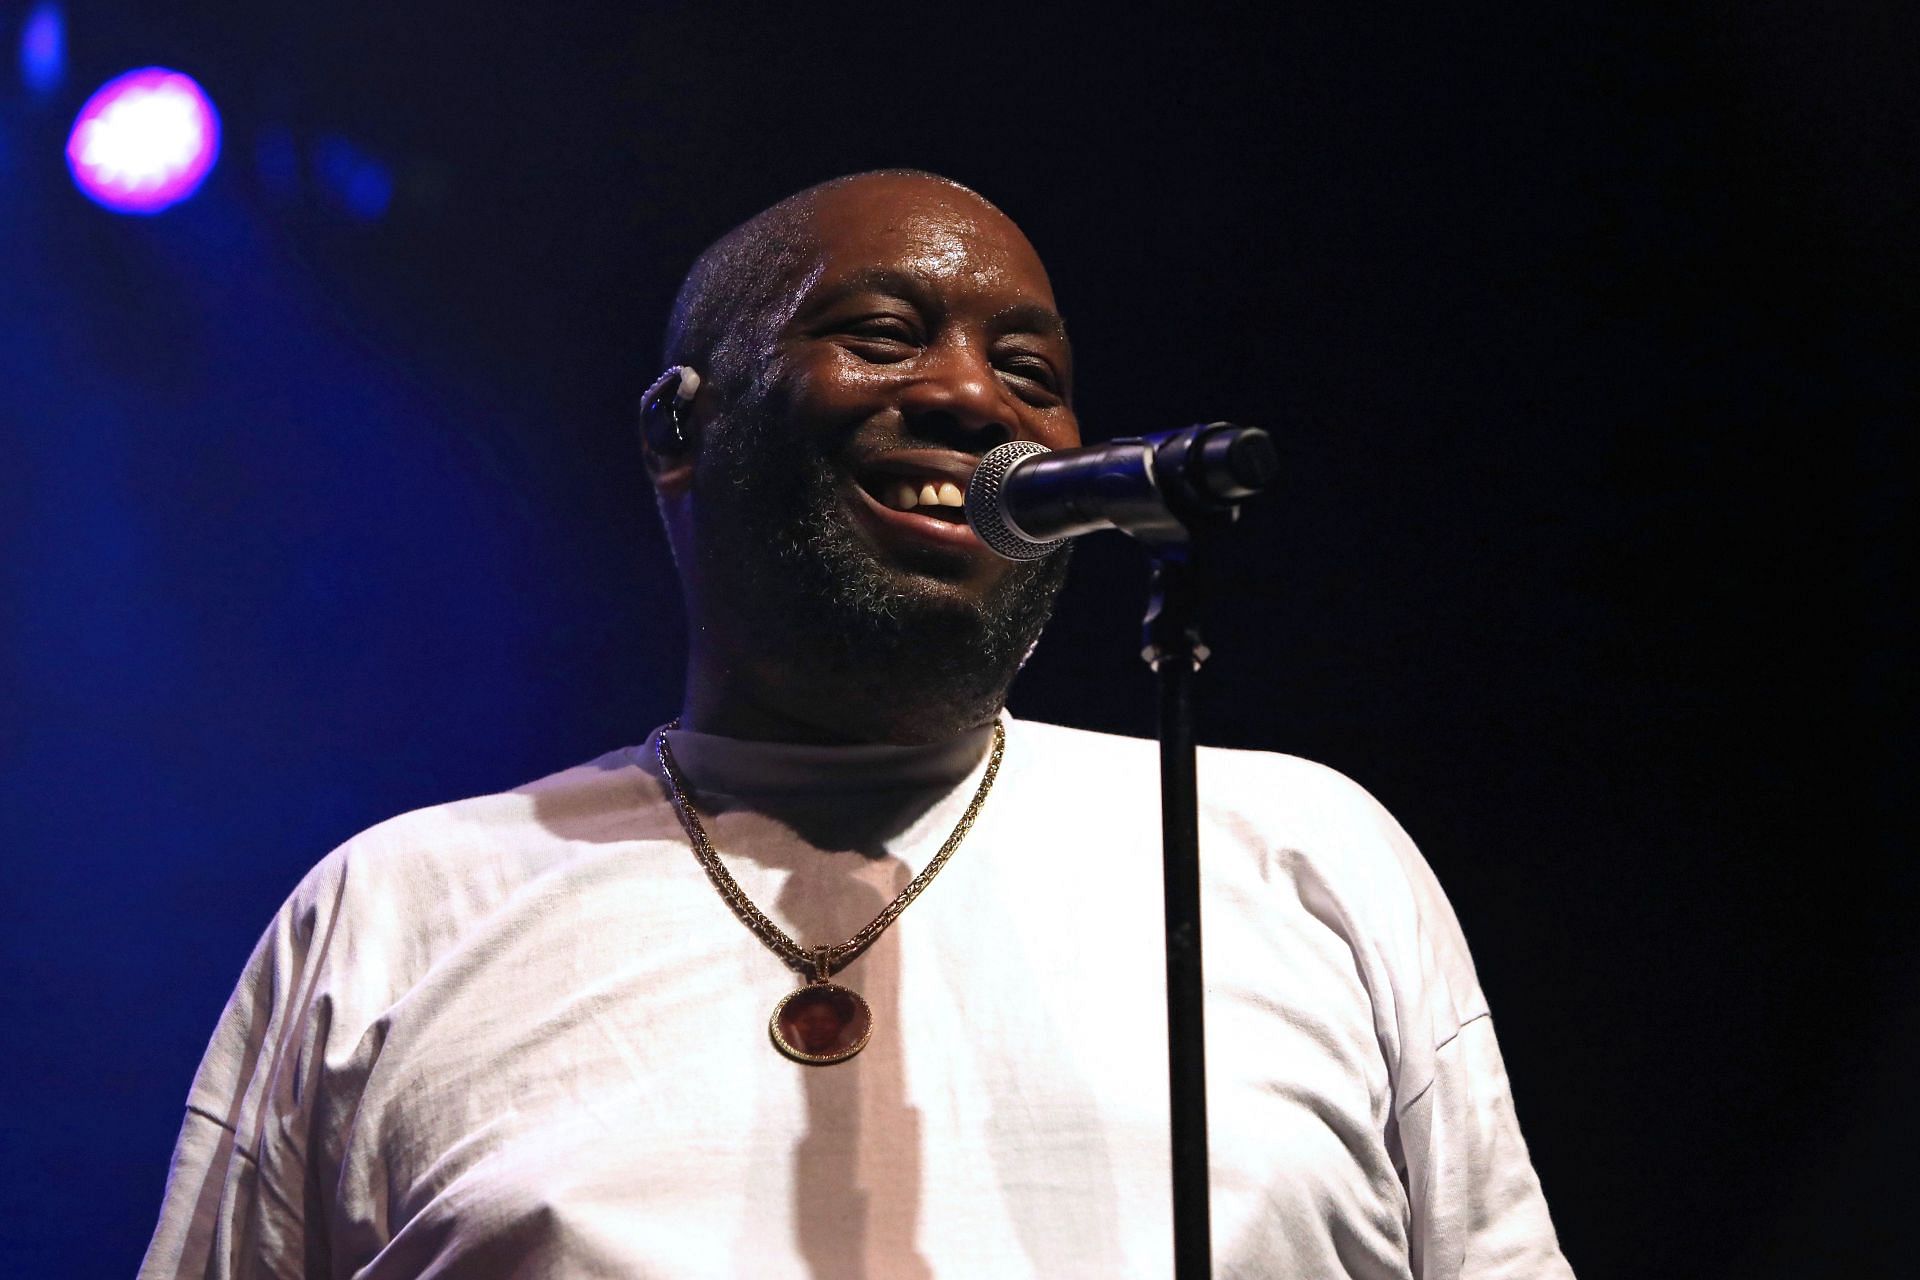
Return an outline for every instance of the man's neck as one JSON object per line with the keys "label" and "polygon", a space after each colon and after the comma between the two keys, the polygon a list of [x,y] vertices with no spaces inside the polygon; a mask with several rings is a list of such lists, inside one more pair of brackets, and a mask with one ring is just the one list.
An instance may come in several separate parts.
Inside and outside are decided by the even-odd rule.
{"label": "man's neck", "polygon": [[877,682],[860,688],[837,687],[840,682],[782,679],[783,664],[768,664],[773,670],[752,671],[745,663],[727,663],[697,649],[691,652],[681,714],[682,726],[702,733],[745,740],[823,745],[886,744],[909,746],[946,741],[992,720],[1004,698],[985,708],[928,705],[924,695],[882,689]]}

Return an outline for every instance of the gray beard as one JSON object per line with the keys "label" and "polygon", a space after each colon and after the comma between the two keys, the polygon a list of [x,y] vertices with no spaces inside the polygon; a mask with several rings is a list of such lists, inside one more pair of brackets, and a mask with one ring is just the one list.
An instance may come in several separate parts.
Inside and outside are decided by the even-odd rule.
{"label": "gray beard", "polygon": [[900,565],[882,562],[852,527],[837,488],[840,478],[812,442],[751,412],[735,414],[725,430],[710,433],[703,449],[700,506],[721,518],[704,520],[703,559],[741,589],[739,597],[761,636],[790,660],[817,674],[821,694],[921,716],[929,730],[942,721],[954,731],[992,718],[1047,622],[1068,568],[1068,550],[1013,566],[981,600],[957,599],[940,581],[959,577],[965,565],[951,554],[930,549]]}

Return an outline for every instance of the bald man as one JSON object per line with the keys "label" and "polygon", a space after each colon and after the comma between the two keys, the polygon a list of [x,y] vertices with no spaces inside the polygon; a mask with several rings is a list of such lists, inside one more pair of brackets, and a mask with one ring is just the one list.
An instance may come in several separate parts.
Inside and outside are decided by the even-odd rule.
{"label": "bald man", "polygon": [[[1015,224],[974,192],[929,174],[889,171],[833,181],[780,202],[703,253],[679,294],[642,447],[685,590],[691,656],[680,716],[645,742],[514,791],[404,815],[353,838],[307,875],[256,948],[197,1075],[145,1276],[1149,1277],[1170,1273],[1171,1243],[1155,749],[1153,744],[1018,721],[1003,712],[1006,690],[1045,622],[1066,557],[1015,566],[990,554],[959,518],[958,497],[981,453],[1009,438],[1075,445],[1070,347],[1043,266]],[[1207,750],[1200,760],[1215,1257],[1219,1274],[1255,1277],[1532,1277],[1568,1275],[1518,1127],[1486,1004],[1452,911],[1421,857],[1389,815],[1346,778],[1288,756]]]}
{"label": "bald man", "polygon": [[827,184],[783,202],[721,240],[693,268],[670,321],[665,363],[697,370],[701,381],[682,418],[690,448],[646,453],[686,594],[691,656],[682,724],[734,738],[821,743],[932,743],[981,726],[997,714],[1020,661],[1039,634],[1066,568],[1064,555],[1020,566],[991,554],[965,524],[956,501],[982,452],[1015,437],[1058,448],[1080,443],[1071,401],[1072,355],[1044,268],[1017,226],[971,191],[924,174],[878,174]]}

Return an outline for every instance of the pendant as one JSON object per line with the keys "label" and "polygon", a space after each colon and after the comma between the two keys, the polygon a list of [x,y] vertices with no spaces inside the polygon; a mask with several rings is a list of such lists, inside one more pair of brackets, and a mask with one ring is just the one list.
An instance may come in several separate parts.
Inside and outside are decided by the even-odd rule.
{"label": "pendant", "polygon": [[871,1033],[872,1019],[869,1005],[858,993],[828,981],[830,969],[825,957],[826,948],[816,949],[815,980],[785,996],[775,1008],[768,1027],[776,1049],[789,1058],[809,1065],[827,1065],[850,1059],[865,1046]]}
{"label": "pendant", "polygon": [[841,1062],[857,1054],[867,1043],[871,1030],[871,1012],[865,1000],[857,992],[830,982],[818,981],[791,992],[779,1002],[770,1021],[770,1033],[777,1049],[791,1059],[814,1066]]}

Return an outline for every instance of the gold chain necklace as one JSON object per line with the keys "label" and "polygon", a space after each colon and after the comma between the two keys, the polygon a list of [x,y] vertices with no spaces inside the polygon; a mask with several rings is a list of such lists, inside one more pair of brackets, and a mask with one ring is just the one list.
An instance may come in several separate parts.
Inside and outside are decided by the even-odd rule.
{"label": "gold chain necklace", "polygon": [[963,816],[936,855],[871,922],[843,943],[804,948],[753,904],[720,860],[693,805],[666,739],[666,733],[680,727],[677,719],[655,731],[656,755],[677,813],[707,876],[738,918],[791,967],[810,978],[808,984],[789,993],[777,1004],[769,1023],[769,1033],[778,1051],[797,1061],[818,1066],[843,1061],[862,1050],[871,1035],[871,1009],[858,993],[830,981],[831,975],[864,952],[927,887],[967,836],[996,778],[1005,748],[1004,728],[997,720],[993,728],[993,741],[985,772]]}

